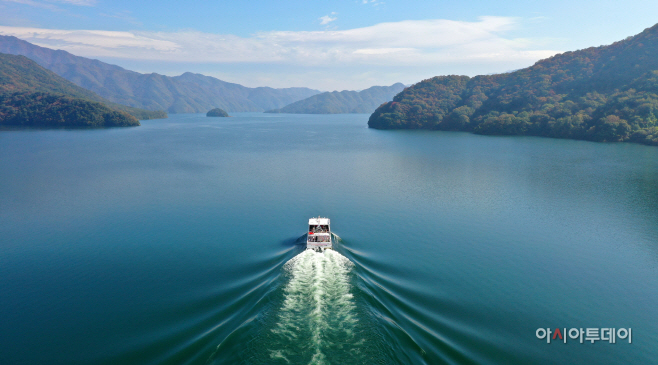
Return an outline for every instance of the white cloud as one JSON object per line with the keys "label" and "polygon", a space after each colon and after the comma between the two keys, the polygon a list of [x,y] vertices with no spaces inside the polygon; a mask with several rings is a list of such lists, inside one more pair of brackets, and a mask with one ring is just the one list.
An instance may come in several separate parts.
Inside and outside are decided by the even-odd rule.
{"label": "white cloud", "polygon": [[[84,57],[111,59],[120,64],[142,64],[141,71],[159,71],[147,67],[179,63],[181,72],[207,67],[203,71],[209,74],[207,65],[225,64],[214,68],[219,69],[240,65],[243,75],[260,72],[268,78],[280,77],[279,87],[296,78],[295,72],[313,74],[314,70],[331,70],[336,83],[349,83],[357,74],[347,75],[348,69],[358,69],[361,75],[368,70],[378,73],[407,70],[408,74],[430,76],[455,73],[468,74],[487,73],[525,67],[542,58],[548,57],[558,52],[545,47],[545,40],[512,38],[505,35],[516,27],[517,19],[506,17],[483,17],[473,22],[442,20],[412,20],[376,24],[372,26],[345,30],[299,31],[274,31],[258,33],[248,37],[192,31],[169,32],[76,30],[62,30],[20,27],[0,26],[0,34],[16,36],[38,45],[55,49],[62,49]],[[276,67],[288,67],[287,74],[278,75],[272,70]],[[390,82],[401,81],[407,83],[415,80],[401,78]],[[314,86],[327,89],[333,87],[326,84]],[[338,77],[344,73],[343,80]],[[365,84],[361,88],[372,86]]]}
{"label": "white cloud", "polygon": [[119,19],[135,25],[142,26],[143,24],[131,15],[130,16],[131,12],[127,11],[120,11],[116,12],[100,13],[98,14],[103,17]]}
{"label": "white cloud", "polygon": [[477,22],[435,20],[403,21],[377,24],[372,26],[347,30],[301,31],[275,31],[258,33],[250,37],[205,33],[194,31],[166,32],[75,30],[62,30],[0,26],[0,34],[13,35],[42,46],[66,50],[77,55],[92,57],[105,57],[180,62],[233,63],[247,62],[270,63],[294,63],[308,65],[360,64],[411,65],[472,60],[497,61],[525,59],[534,60],[554,54],[553,50],[533,49],[534,42],[530,39],[510,39],[503,36],[505,32],[513,28],[515,24],[514,18],[498,17],[483,17]]}
{"label": "white cloud", "polygon": [[55,49],[63,49],[77,55],[93,57],[108,57],[129,58],[130,52],[138,52],[134,58],[155,58],[159,54],[166,58],[166,54],[178,51],[181,45],[171,41],[162,40],[129,32],[86,30],[58,30],[48,29],[0,26],[0,35],[12,35],[35,44]]}
{"label": "white cloud", "polygon": [[[324,25],[334,21],[337,20],[337,17],[331,17],[330,15],[327,15],[320,17],[321,22],[320,24]],[[334,14],[336,13],[331,13]]]}
{"label": "white cloud", "polygon": [[56,6],[52,4],[54,3],[67,4],[71,5],[82,6],[92,6],[96,4],[96,0],[47,0],[43,1],[29,0],[0,0],[0,1],[17,3],[31,6],[53,10],[61,10]]}
{"label": "white cloud", "polygon": [[416,50],[412,48],[363,48],[355,51],[354,50],[354,54],[375,55],[382,55],[403,52],[410,53]]}
{"label": "white cloud", "polygon": [[57,11],[55,10],[60,10],[57,6],[47,3],[37,1],[29,0],[2,0],[0,1],[7,2],[16,3],[41,8],[52,10]]}
{"label": "white cloud", "polygon": [[51,2],[52,2],[68,4],[80,6],[92,6],[96,4],[96,0],[47,0]]}

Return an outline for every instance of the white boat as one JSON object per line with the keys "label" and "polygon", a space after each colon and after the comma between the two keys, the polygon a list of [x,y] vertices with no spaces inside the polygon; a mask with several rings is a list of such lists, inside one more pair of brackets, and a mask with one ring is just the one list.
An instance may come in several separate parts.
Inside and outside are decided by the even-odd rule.
{"label": "white boat", "polygon": [[318,217],[309,219],[307,239],[307,249],[312,249],[317,251],[321,251],[332,248],[332,235],[330,229],[330,219],[326,218]]}

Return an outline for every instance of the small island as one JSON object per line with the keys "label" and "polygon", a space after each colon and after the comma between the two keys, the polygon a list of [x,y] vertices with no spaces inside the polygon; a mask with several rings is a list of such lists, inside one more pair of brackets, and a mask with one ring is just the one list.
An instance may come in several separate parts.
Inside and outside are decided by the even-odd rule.
{"label": "small island", "polygon": [[229,117],[228,113],[222,109],[218,108],[215,108],[207,112],[206,116],[209,117]]}

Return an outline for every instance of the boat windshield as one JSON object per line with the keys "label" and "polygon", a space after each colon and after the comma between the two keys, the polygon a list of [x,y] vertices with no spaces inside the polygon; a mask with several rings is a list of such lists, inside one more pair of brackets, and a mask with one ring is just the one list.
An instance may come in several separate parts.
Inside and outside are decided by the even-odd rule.
{"label": "boat windshield", "polygon": [[318,233],[328,233],[329,231],[329,226],[327,225],[310,225],[309,228],[309,232]]}

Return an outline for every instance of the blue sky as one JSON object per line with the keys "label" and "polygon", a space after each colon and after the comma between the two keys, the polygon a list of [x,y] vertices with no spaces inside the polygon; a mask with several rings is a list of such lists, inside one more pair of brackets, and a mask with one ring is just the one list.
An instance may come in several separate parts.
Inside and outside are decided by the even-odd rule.
{"label": "blue sky", "polygon": [[266,86],[279,87],[304,86],[325,90],[362,89],[374,85],[389,85],[397,81],[409,84],[437,75],[452,74],[470,75],[503,72],[528,66],[540,59],[560,52],[607,44],[638,33],[658,22],[658,1],[563,0],[551,1],[492,1],[478,0],[444,1],[353,0],[337,1],[195,1],[17,0],[0,0],[0,34],[12,35],[49,48],[63,49],[77,55],[98,59],[140,72],[156,72],[173,76],[188,71],[201,73],[248,86]]}

